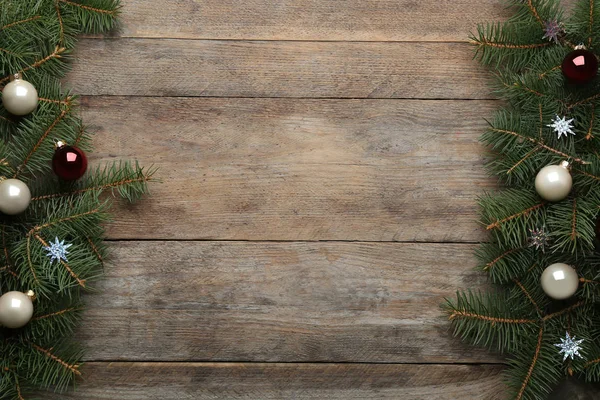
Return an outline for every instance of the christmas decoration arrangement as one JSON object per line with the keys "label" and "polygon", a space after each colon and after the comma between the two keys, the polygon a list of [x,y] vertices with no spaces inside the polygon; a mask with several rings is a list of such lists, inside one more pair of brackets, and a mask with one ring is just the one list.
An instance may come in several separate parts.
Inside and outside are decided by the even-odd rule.
{"label": "christmas decoration arrangement", "polygon": [[91,151],[91,135],[78,116],[77,97],[62,87],[60,79],[66,74],[77,34],[106,32],[115,26],[119,5],[118,0],[0,0],[0,247],[0,399],[25,400],[41,388],[62,392],[80,375],[82,349],[70,339],[78,324],[83,307],[82,295],[102,274],[106,253],[102,223],[106,221],[111,192],[132,202],[144,194],[153,172],[127,162],[118,162],[99,168],[89,168],[86,154]]}
{"label": "christmas decoration arrangement", "polygon": [[510,7],[515,12],[507,22],[481,25],[472,40],[476,47],[477,58],[494,72],[497,92],[503,106],[489,121],[489,126],[480,139],[491,150],[487,170],[499,179],[501,188],[480,196],[481,221],[489,234],[489,240],[476,251],[480,269],[488,275],[493,286],[487,291],[464,291],[445,304],[455,335],[466,341],[506,354],[508,358],[506,377],[509,399],[545,399],[561,380],[571,376],[590,382],[600,382],[600,249],[598,237],[600,202],[600,81],[597,75],[600,50],[600,0],[579,0],[567,17],[558,0],[511,0]]}

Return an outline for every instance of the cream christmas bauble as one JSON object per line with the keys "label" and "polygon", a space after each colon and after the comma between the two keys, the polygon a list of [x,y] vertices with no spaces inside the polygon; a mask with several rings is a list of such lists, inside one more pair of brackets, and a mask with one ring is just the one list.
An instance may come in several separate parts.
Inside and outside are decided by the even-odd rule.
{"label": "cream christmas bauble", "polygon": [[6,179],[0,182],[0,212],[10,215],[16,215],[26,210],[31,200],[31,194],[27,185],[23,182],[17,179]]}
{"label": "cream christmas bauble", "polygon": [[9,328],[19,328],[25,326],[30,320],[33,315],[33,306],[32,299],[27,294],[16,291],[12,291],[4,294],[0,297],[0,325]]}
{"label": "cream christmas bauble", "polygon": [[2,91],[2,102],[5,109],[13,115],[22,116],[30,113],[36,109],[38,102],[38,94],[36,89],[31,83],[22,79],[15,79],[6,85]]}
{"label": "cream christmas bauble", "polygon": [[572,178],[568,169],[568,163],[564,163],[560,165],[552,165],[542,168],[537,175],[535,181],[535,187],[537,192],[543,199],[554,202],[562,200],[568,196],[572,187]]}
{"label": "cream christmas bauble", "polygon": [[541,284],[542,288],[547,295],[555,299],[560,300],[569,298],[576,292],[579,285],[579,278],[576,271],[569,265],[562,263],[554,263],[547,267],[542,274],[541,279]]}

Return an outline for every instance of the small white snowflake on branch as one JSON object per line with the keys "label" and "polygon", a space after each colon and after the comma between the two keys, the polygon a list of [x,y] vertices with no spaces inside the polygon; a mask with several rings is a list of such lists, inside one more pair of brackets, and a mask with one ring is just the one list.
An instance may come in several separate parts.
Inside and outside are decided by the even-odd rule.
{"label": "small white snowflake on branch", "polygon": [[73,245],[71,244],[64,244],[64,240],[59,242],[58,238],[55,236],[55,242],[50,242],[50,245],[43,247],[47,252],[47,256],[50,257],[50,261],[51,263],[56,260],[60,261],[62,260],[66,262],[68,253],[67,249]]}
{"label": "small white snowflake on branch", "polygon": [[576,356],[583,358],[578,351],[582,349],[580,345],[585,339],[575,340],[575,336],[571,337],[567,331],[565,340],[561,338],[561,343],[553,345],[560,348],[559,354],[563,354],[564,358],[563,359],[564,362],[568,358],[574,359],[575,355]]}
{"label": "small white snowflake on branch", "polygon": [[575,133],[571,128],[575,126],[571,124],[575,119],[566,120],[566,116],[561,118],[557,115],[555,119],[552,120],[553,123],[546,126],[553,128],[558,135],[559,140],[562,135],[568,136],[568,134],[576,135]]}
{"label": "small white snowflake on branch", "polygon": [[558,21],[554,20],[549,20],[544,23],[544,35],[542,39],[548,39],[549,41],[553,41],[557,44],[559,41],[559,37],[564,31],[563,27]]}

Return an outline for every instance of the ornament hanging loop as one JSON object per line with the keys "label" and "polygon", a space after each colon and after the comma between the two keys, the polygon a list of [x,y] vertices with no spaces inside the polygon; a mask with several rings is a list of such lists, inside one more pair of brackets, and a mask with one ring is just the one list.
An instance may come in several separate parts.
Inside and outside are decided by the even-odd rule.
{"label": "ornament hanging loop", "polygon": [[9,79],[10,79],[11,82],[17,80],[21,80],[22,78],[22,73],[18,72],[19,73],[11,74]]}

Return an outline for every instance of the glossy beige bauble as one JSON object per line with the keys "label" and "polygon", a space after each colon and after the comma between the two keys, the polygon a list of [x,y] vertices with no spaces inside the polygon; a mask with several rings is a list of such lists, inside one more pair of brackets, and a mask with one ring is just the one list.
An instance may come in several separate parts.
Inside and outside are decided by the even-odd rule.
{"label": "glossy beige bauble", "polygon": [[542,274],[541,279],[541,284],[542,288],[546,294],[554,299],[560,300],[569,298],[576,292],[579,284],[579,278],[576,271],[569,265],[562,263],[555,263],[547,267]]}
{"label": "glossy beige bauble", "polygon": [[550,165],[541,169],[537,175],[535,181],[535,187],[537,192],[543,199],[554,202],[565,199],[570,193],[572,186],[572,178],[567,168],[563,166],[555,165]]}
{"label": "glossy beige bauble", "polygon": [[38,95],[37,91],[33,85],[27,81],[20,79],[15,79],[6,85],[2,91],[2,102],[5,109],[11,114],[19,116],[27,115],[36,109],[38,102]]}
{"label": "glossy beige bauble", "polygon": [[7,179],[0,182],[0,212],[10,215],[16,215],[26,210],[31,200],[31,194],[29,189],[25,183],[17,179]]}
{"label": "glossy beige bauble", "polygon": [[5,327],[14,329],[23,327],[29,322],[33,314],[33,304],[31,298],[22,292],[14,291],[3,294],[0,298],[0,325]]}

